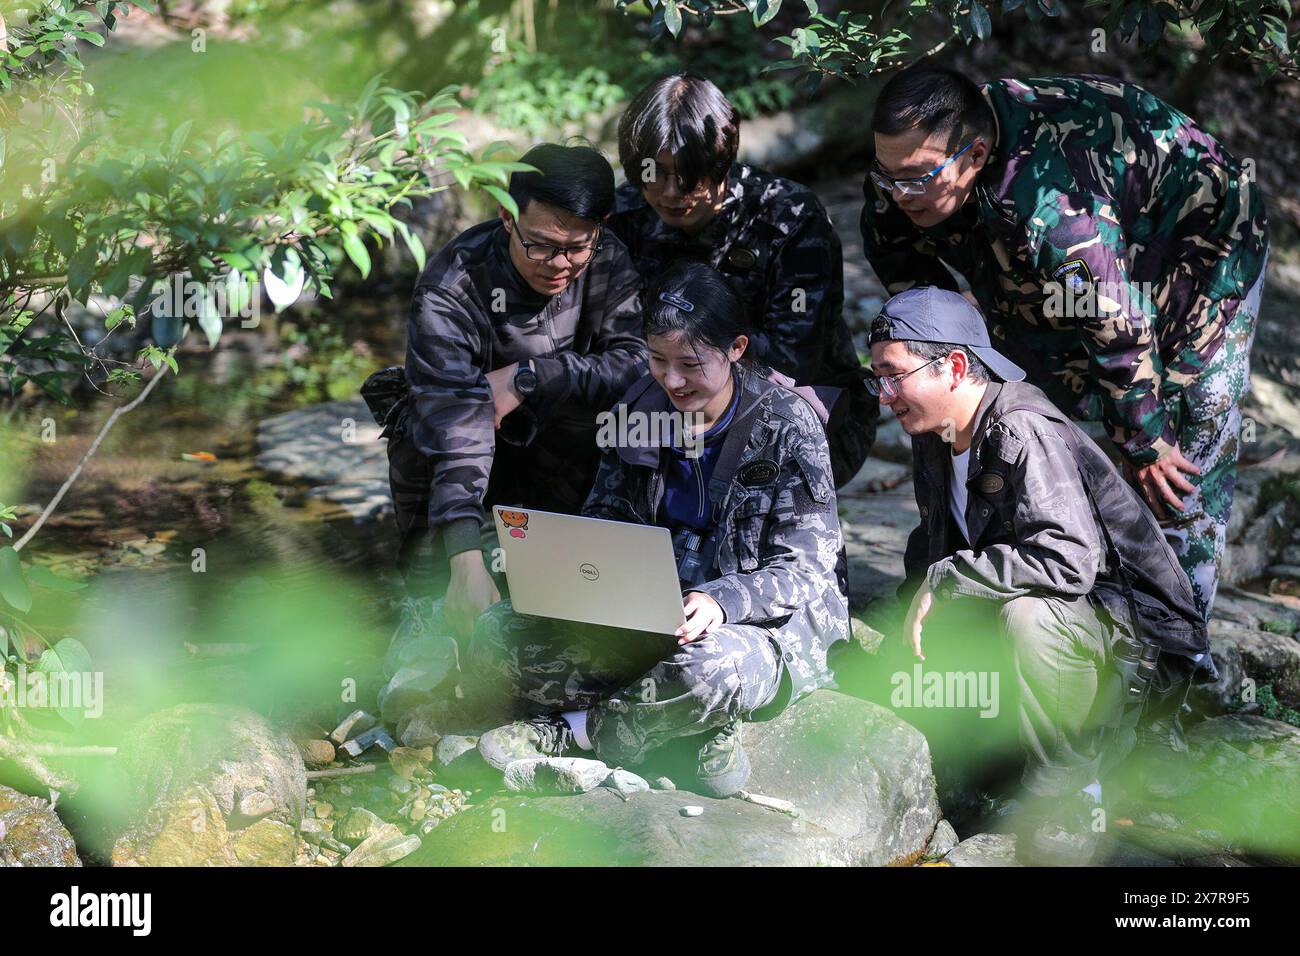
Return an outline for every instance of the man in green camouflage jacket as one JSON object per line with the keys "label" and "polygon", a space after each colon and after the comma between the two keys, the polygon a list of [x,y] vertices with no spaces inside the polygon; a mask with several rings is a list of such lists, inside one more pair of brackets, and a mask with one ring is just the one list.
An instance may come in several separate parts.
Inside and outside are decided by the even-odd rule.
{"label": "man in green camouflage jacket", "polygon": [[1249,384],[1249,360],[1267,254],[1266,219],[1251,163],[1239,161],[1185,115],[1137,86],[1097,76],[993,81],[981,87],[955,71],[921,65],[898,75],[882,90],[873,119],[877,153],[867,180],[861,226],[867,257],[891,294],[922,284],[957,290],[950,268],[968,280],[995,342],[1061,408],[1079,419],[1102,421],[1123,458],[1125,473],[1155,512],[1190,578],[1200,611],[1209,619],[1236,477],[1243,399]]}

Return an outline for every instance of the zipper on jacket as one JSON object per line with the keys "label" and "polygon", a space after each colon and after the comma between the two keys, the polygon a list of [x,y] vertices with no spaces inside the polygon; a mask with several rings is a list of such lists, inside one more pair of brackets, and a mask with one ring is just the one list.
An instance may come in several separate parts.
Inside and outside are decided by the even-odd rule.
{"label": "zipper on jacket", "polygon": [[662,476],[657,468],[651,474],[648,486],[649,497],[648,524],[654,524],[658,516],[659,506],[662,495]]}
{"label": "zipper on jacket", "polygon": [[698,458],[692,461],[692,470],[697,480],[698,498],[698,502],[697,517],[702,520],[707,517],[707,501],[702,469]]}

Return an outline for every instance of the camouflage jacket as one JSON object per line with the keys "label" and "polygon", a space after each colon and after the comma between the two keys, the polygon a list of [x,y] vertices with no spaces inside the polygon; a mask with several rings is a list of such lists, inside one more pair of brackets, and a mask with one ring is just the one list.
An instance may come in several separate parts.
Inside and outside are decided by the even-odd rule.
{"label": "camouflage jacket", "polygon": [[1033,384],[991,382],[980,404],[970,450],[965,517],[971,541],[966,542],[952,517],[948,487],[952,474],[950,444],[933,433],[913,437],[914,488],[921,521],[909,538],[905,555],[907,578],[899,597],[908,599],[923,579],[940,599],[966,596],[1001,601],[1027,595],[1091,595],[1117,617],[1129,617],[1116,562],[1110,558],[1098,517],[1083,483],[1086,479],[1120,558],[1136,579],[1135,587],[1141,603],[1155,607],[1161,639],[1166,648],[1190,655],[1207,650],[1207,637],[1186,576],[1150,511],[1101,450]]}
{"label": "camouflage jacket", "polygon": [[[823,427],[808,403],[788,389],[766,382],[753,372],[739,373],[741,393],[733,421],[740,421],[757,403],[758,409],[718,523],[715,562],[706,582],[695,589],[711,595],[724,610],[726,623],[764,626],[780,644],[795,699],[832,681],[826,655],[832,645],[848,637],[847,568]],[[604,449],[595,484],[582,513],[590,517],[666,526],[662,508],[668,451],[650,445]],[[661,411],[669,408],[667,395],[648,377],[631,388],[623,402],[630,411]]]}
{"label": "camouflage jacket", "polygon": [[499,219],[473,226],[429,260],[416,286],[408,324],[408,346],[405,372],[411,391],[411,433],[418,452],[428,458],[432,473],[428,526],[442,531],[449,555],[479,546],[479,528],[497,440],[492,394],[485,373],[531,357],[539,389],[502,423],[502,432],[512,430],[532,438],[553,420],[575,420],[585,427],[574,432],[594,445],[597,413],[607,409],[645,369],[645,346],[640,334],[638,278],[620,241],[610,235],[586,269],[562,292],[549,298],[532,290],[509,261],[508,235]]}
{"label": "camouflage jacket", "polygon": [[745,164],[732,164],[722,209],[703,231],[693,236],[664,224],[633,183],[619,187],[610,227],[624,242],[640,275],[647,284],[677,258],[705,262],[726,275],[740,294],[754,330],[751,357],[793,378],[799,385],[827,385],[848,389],[843,416],[831,426],[831,451],[838,485],[856,475],[874,439],[879,406],[862,385],[861,363],[843,315],[843,278],[841,242],[826,212],[811,189]]}
{"label": "camouflage jacket", "polygon": [[996,80],[983,88],[997,122],[996,143],[967,204],[937,228],[919,229],[867,177],[861,227],[867,258],[891,294],[922,283],[957,289],[945,263],[967,279],[988,320],[995,346],[1019,363],[1059,406],[1079,418],[1103,421],[1130,463],[1145,464],[1164,454],[1176,441],[1177,424],[1170,413],[1180,399],[1192,421],[1214,417],[1240,400],[1247,382],[1217,391],[1199,376],[1223,347],[1228,324],[1260,271],[1268,243],[1262,196],[1249,162],[1241,163],[1188,117],[1135,85],[1101,77]]}

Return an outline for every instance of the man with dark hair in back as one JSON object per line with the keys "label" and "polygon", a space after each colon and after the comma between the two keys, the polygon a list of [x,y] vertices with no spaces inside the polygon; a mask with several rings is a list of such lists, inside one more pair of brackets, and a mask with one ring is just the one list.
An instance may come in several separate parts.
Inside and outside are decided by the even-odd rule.
{"label": "man with dark hair in back", "polygon": [[843,287],[841,243],[822,205],[808,188],[738,161],[739,121],[735,108],[711,81],[691,75],[672,75],[654,81],[634,98],[619,123],[619,155],[628,182],[619,187],[610,228],[624,241],[644,282],[650,282],[676,259],[704,262],[723,273],[738,291],[754,328],[750,348],[755,360],[802,385],[825,386],[818,395],[836,397],[827,427],[835,484],[840,487],[858,472],[874,440],[879,406],[863,387],[861,364],[842,313]]}
{"label": "man with dark hair in back", "polygon": [[882,88],[872,119],[877,153],[867,180],[861,226],[867,258],[892,295],[922,284],[957,290],[950,268],[967,278],[995,341],[1061,409],[1079,419],[1101,421],[1123,457],[1124,472],[1157,516],[1192,583],[1198,609],[1209,620],[1235,484],[1243,400],[1268,248],[1262,196],[1248,162],[1240,162],[1187,116],[1135,85],[1099,76],[1001,79],[980,86],[956,71],[923,64],[900,73]]}
{"label": "man with dark hair in back", "polygon": [[[467,635],[480,612],[501,598],[484,557],[496,543],[489,507],[497,502],[576,514],[590,490],[598,460],[595,419],[645,372],[645,346],[639,334],[639,279],[621,242],[603,227],[614,199],[614,174],[607,160],[593,147],[543,144],[521,157],[536,172],[514,172],[508,189],[519,216],[501,207],[497,218],[468,229],[431,258],[417,283],[409,319],[405,379],[410,393],[382,417],[389,437],[390,477],[400,539],[400,563],[419,611],[405,626],[427,630],[431,600],[444,569],[450,574],[442,615],[454,634]],[[432,538],[438,546],[431,559],[421,544]]]}

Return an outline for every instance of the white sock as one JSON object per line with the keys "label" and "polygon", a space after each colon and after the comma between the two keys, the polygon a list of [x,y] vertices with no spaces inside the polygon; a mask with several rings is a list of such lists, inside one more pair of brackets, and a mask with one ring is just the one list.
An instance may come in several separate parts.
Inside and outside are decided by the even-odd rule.
{"label": "white sock", "polygon": [[594,749],[587,735],[587,710],[582,710],[563,712],[561,715],[573,732],[575,742],[579,748],[590,751]]}

